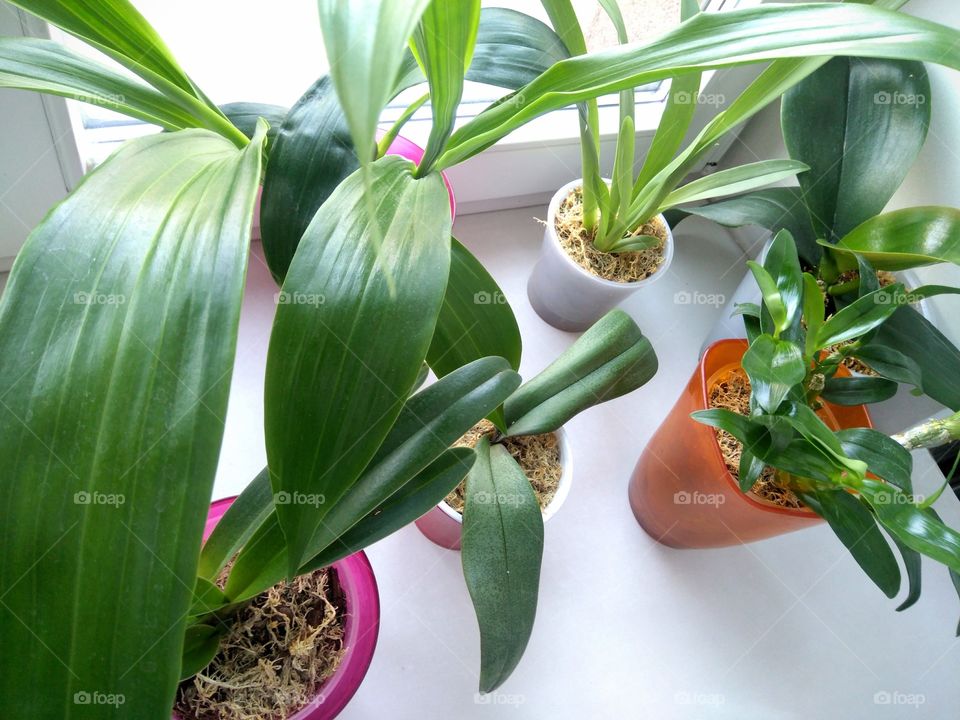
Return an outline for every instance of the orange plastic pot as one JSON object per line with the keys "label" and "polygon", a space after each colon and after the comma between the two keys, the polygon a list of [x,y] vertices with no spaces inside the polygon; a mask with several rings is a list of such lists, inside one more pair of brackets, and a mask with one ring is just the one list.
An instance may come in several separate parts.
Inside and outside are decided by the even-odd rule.
{"label": "orange plastic pot", "polygon": [[[823,521],[809,509],[793,509],[776,506],[751,493],[743,493],[725,465],[714,429],[693,420],[689,414],[707,408],[710,389],[722,375],[740,364],[747,347],[746,340],[720,340],[707,349],[684,392],[640,456],[630,481],[629,500],[635,517],[646,532],[660,543],[677,548],[709,548],[743,544],[803,529]],[[864,406],[846,407],[827,404],[820,414],[832,428],[873,427]]]}

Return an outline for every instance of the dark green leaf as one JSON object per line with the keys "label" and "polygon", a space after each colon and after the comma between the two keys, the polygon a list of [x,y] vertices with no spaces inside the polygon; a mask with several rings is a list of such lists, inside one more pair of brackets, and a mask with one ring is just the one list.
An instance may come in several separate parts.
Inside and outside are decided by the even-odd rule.
{"label": "dark green leaf", "polygon": [[289,108],[277,105],[248,102],[236,102],[221,105],[220,109],[230,122],[248,138],[253,138],[259,118],[265,119],[270,125],[267,137],[267,151],[271,152],[280,128],[289,112]]}
{"label": "dark green leaf", "polygon": [[859,225],[839,240],[835,251],[862,254],[876,269],[896,271],[941,262],[960,264],[960,210],[940,206],[906,208],[875,216]]}
{"label": "dark green leaf", "polygon": [[752,342],[742,360],[742,367],[749,377],[753,397],[762,409],[774,414],[793,386],[803,382],[806,374],[806,365],[800,350],[793,342],[775,339],[765,333]]}
{"label": "dark green leaf", "polygon": [[549,366],[510,397],[505,405],[506,420],[510,435],[527,435],[554,431],[582,410],[633,391],[647,382],[657,372],[658,362],[652,346],[631,318],[623,311],[613,310],[598,321]]}
{"label": "dark green leaf", "polygon": [[774,237],[764,260],[764,268],[774,280],[785,311],[784,332],[800,324],[802,310],[804,289],[802,272],[796,246],[792,237],[787,230],[782,230]]}
{"label": "dark green leaf", "polygon": [[905,291],[902,284],[896,283],[861,297],[826,320],[815,337],[816,348],[820,349],[859,337],[879,326],[897,311],[898,306],[905,301]]}
{"label": "dark green leaf", "polygon": [[[344,181],[319,210],[304,235],[284,282],[269,347],[265,391],[265,422],[268,463],[275,493],[287,493],[292,501],[276,508],[288,544],[291,575],[307,559],[304,555],[312,536],[331,507],[348,491],[386,437],[413,386],[431,341],[449,273],[451,221],[447,191],[439,173],[418,181],[412,176],[413,164],[399,157],[388,156],[358,171]],[[299,495],[325,498],[319,505],[295,502]]]}
{"label": "dark green leaf", "polygon": [[894,381],[878,377],[831,377],[826,380],[825,386],[821,394],[824,399],[837,405],[853,406],[879,402],[892,398],[897,392],[898,384]]}
{"label": "dark green leaf", "polygon": [[896,536],[891,536],[891,540],[900,552],[907,575],[909,586],[907,595],[896,610],[903,611],[914,605],[921,595],[922,583],[922,569],[921,554],[904,545]]}
{"label": "dark green leaf", "polygon": [[186,630],[180,673],[181,680],[187,679],[195,675],[206,667],[214,658],[219,650],[222,632],[220,628],[201,624],[189,626]]}
{"label": "dark green leaf", "polygon": [[476,447],[477,460],[467,479],[463,525],[462,558],[464,577],[475,608],[481,637],[481,660],[480,693],[492,692],[506,680],[519,663],[532,632],[536,611],[543,543],[543,524],[539,504],[528,479],[512,457],[501,445],[489,446],[485,438]]}

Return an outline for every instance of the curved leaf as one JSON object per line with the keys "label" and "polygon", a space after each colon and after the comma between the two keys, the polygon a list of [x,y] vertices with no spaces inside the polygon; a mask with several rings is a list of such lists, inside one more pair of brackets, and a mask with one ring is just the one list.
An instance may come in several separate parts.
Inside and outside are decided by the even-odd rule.
{"label": "curved leaf", "polygon": [[820,349],[859,337],[879,326],[895,313],[905,297],[905,291],[902,284],[896,283],[861,297],[826,320],[816,336],[816,347]]}
{"label": "curved leaf", "polygon": [[876,216],[858,226],[841,239],[835,247],[836,252],[862,255],[878,270],[901,270],[941,262],[960,264],[960,210],[948,207],[914,207],[895,211]]}
{"label": "curved leaf", "polygon": [[838,431],[834,434],[840,442],[844,453],[848,456],[865,462],[871,473],[896,486],[908,494],[912,493],[912,483],[911,478],[913,465],[910,453],[894,440],[885,434],[869,428],[852,428]]}
{"label": "curved leaf", "polygon": [[752,396],[761,408],[774,414],[793,387],[803,382],[806,374],[806,365],[799,347],[790,341],[778,340],[764,333],[751,343],[742,360],[742,367],[749,377]]}
{"label": "curved leaf", "polygon": [[764,185],[768,185],[803,172],[808,169],[805,164],[790,160],[769,160],[748,164],[716,172],[693,181],[671,192],[662,203],[661,210],[680,205],[748,191]]}
{"label": "curved leaf", "polygon": [[652,346],[631,318],[621,310],[613,310],[598,321],[569,348],[543,371],[523,386],[507,400],[504,407],[509,435],[528,435],[554,431],[579,412],[637,389],[653,377],[658,367],[657,357]]}
{"label": "curved leaf", "polygon": [[268,463],[274,492],[326,498],[318,508],[308,503],[277,504],[277,514],[288,544],[291,575],[302,564],[308,543],[332,504],[343,496],[375,454],[400,411],[416,379],[431,340],[449,272],[451,222],[447,192],[440,174],[415,181],[411,162],[398,157],[386,157],[367,166],[368,178],[359,170],[344,181],[319,210],[304,234],[283,285],[268,352],[265,391],[265,421]]}
{"label": "curved leaf", "polygon": [[60,718],[75,715],[74,694],[95,691],[135,698],[138,716],[168,718],[179,676],[185,622],[192,600],[205,513],[211,494],[227,406],[264,132],[242,153],[220,136],[199,129],[153,135],[122,145],[35,229],[21,251],[0,302],[0,349],[19,361],[0,364],[0,449],[7,465],[0,482],[0,588],[0,636],[20,653],[0,652],[0,701],[18,717]]}
{"label": "curved leaf", "polygon": [[264,119],[271,125],[267,135],[267,149],[268,153],[272,151],[277,135],[290,109],[279,105],[248,102],[234,102],[219,106],[221,111],[239,131],[249,138],[253,137],[260,117]]}
{"label": "curved leaf", "polygon": [[896,382],[880,377],[831,377],[826,380],[824,388],[821,394],[824,400],[837,405],[850,406],[882,402],[891,398],[896,394],[898,386]]}
{"label": "curved leaf", "polygon": [[805,162],[812,169],[798,177],[818,236],[834,242],[860,224],[880,213],[901,183],[924,143],[930,121],[930,84],[923,64],[915,61],[837,57],[785,93],[781,108],[781,121],[785,143],[792,158]]}
{"label": "curved leaf", "polygon": [[481,638],[481,670],[479,689],[482,693],[491,692],[501,685],[517,666],[529,640],[535,619],[543,545],[543,521],[538,501],[530,483],[516,462],[502,446],[496,445],[491,448],[484,437],[476,447],[477,460],[467,479],[463,520],[462,559],[464,577],[476,612]]}

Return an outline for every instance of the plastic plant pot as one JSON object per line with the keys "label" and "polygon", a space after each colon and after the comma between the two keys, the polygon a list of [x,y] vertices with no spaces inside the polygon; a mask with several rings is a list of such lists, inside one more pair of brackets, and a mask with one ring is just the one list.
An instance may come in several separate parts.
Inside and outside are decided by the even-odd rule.
{"label": "plastic plant pot", "polygon": [[649,277],[636,282],[616,282],[595,276],[575,262],[562,248],[555,229],[555,218],[561,203],[574,189],[582,185],[582,180],[578,179],[566,185],[555,194],[550,202],[541,253],[528,282],[528,297],[535,311],[544,321],[561,330],[577,332],[585,330],[611,309],[641,289],[652,284],[666,273],[672,261],[674,253],[674,239],[667,223],[668,235],[663,264]]}
{"label": "plastic plant pot", "polygon": [[[721,340],[708,348],[684,391],[639,458],[629,484],[629,501],[635,517],[646,532],[660,543],[677,548],[709,548],[743,544],[807,528],[822,522],[821,518],[807,508],[794,509],[777,506],[752,493],[743,493],[725,465],[714,429],[693,420],[690,413],[707,408],[709,390],[723,373],[739,365],[747,347],[745,339]],[[821,416],[833,428],[873,427],[864,406],[846,407],[826,404]]]}
{"label": "plastic plant pot", "polygon": [[[372,568],[365,554],[362,550],[335,563],[330,567],[336,574],[339,587],[343,593],[346,610],[344,633],[344,655],[334,674],[323,684],[314,700],[290,716],[290,720],[330,720],[338,715],[351,699],[364,679],[371,662],[378,638],[380,615],[380,605],[377,584]],[[211,506],[204,531],[204,541],[209,535],[235,498],[227,498],[214,502]]]}
{"label": "plastic plant pot", "polygon": [[[445,502],[442,502],[416,521],[416,526],[429,540],[442,547],[453,550],[461,550],[462,524],[462,515]],[[562,428],[554,432],[559,444],[562,472],[556,493],[548,506],[542,510],[543,521],[546,522],[557,513],[569,493],[573,475],[572,456],[566,434]]]}
{"label": "plastic plant pot", "polygon": [[[411,141],[401,136],[397,136],[386,153],[401,156],[417,164],[422,160],[424,153],[423,149]],[[262,186],[258,192],[255,204],[252,228],[252,238],[261,239],[260,224],[260,206],[262,190]],[[445,173],[441,173],[448,192],[452,219],[456,218],[456,203],[453,189]],[[383,132],[378,132],[378,139],[382,136]]]}

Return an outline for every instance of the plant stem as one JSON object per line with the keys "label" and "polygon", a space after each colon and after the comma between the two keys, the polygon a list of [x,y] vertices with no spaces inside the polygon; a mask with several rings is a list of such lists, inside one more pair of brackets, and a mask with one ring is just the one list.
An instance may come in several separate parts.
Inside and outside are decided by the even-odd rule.
{"label": "plant stem", "polygon": [[931,420],[892,436],[892,438],[908,450],[938,447],[949,443],[960,438],[960,411],[945,419]]}

